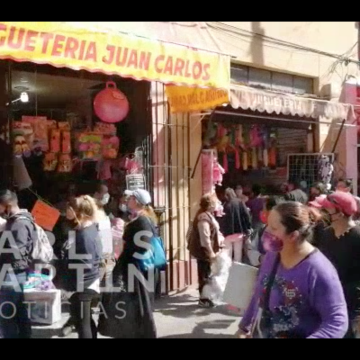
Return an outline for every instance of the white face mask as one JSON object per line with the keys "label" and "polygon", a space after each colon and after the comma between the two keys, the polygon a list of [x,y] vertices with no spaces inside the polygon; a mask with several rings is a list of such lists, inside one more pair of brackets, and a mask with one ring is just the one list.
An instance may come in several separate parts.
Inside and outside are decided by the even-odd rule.
{"label": "white face mask", "polygon": [[120,204],[119,206],[119,210],[123,212],[127,212],[128,210],[128,208],[126,204]]}
{"label": "white face mask", "polygon": [[108,204],[109,200],[110,200],[110,196],[107,192],[107,194],[104,194],[101,200],[101,204],[104,205]]}

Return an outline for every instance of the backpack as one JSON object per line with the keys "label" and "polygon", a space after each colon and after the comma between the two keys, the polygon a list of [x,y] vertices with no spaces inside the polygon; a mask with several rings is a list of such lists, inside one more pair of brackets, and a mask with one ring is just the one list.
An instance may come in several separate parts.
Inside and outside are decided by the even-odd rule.
{"label": "backpack", "polygon": [[33,221],[26,217],[21,217],[21,216],[16,219],[26,220],[31,221],[34,226],[36,232],[36,236],[33,240],[31,254],[30,252],[29,258],[30,262],[50,263],[53,258],[54,253],[53,248],[51,244],[45,231],[38,225]]}

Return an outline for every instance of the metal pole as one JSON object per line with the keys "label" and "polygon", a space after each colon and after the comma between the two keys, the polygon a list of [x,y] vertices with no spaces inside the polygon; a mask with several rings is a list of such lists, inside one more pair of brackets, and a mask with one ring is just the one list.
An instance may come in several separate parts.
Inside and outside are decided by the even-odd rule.
{"label": "metal pole", "polygon": [[339,130],[338,135],[336,139],[335,143],[332,150],[332,153],[336,152],[335,151],[339,140],[346,120],[344,119],[342,122],[341,126]]}

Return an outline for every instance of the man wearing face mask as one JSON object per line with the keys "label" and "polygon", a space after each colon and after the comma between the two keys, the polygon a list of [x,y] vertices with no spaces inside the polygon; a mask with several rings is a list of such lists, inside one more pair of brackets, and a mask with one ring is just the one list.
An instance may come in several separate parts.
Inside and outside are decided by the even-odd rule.
{"label": "man wearing face mask", "polygon": [[98,185],[93,197],[101,203],[104,207],[105,212],[108,214],[109,214],[108,207],[108,205],[110,201],[110,197],[109,190],[107,185],[102,183],[103,184]]}
{"label": "man wearing face mask", "polygon": [[311,204],[325,212],[326,212],[331,223],[330,227],[322,231],[318,239],[315,239],[317,247],[326,255],[333,264],[337,270],[343,287],[349,314],[350,326],[346,337],[351,338],[358,337],[360,327],[358,319],[360,311],[360,227],[355,224],[353,217],[357,211],[357,204],[355,199],[352,194],[340,191],[336,191],[330,195],[319,197]]}
{"label": "man wearing face mask", "polygon": [[[31,338],[31,325],[28,314],[28,307],[24,302],[23,286],[27,280],[27,274],[29,270],[30,264],[29,256],[31,251],[33,241],[37,235],[32,215],[26,210],[19,209],[17,195],[9,190],[0,191],[0,215],[6,219],[5,231],[9,231],[9,235],[1,247],[0,254],[0,270],[4,271],[5,279],[1,278],[0,291],[0,306],[1,310],[0,319],[0,338]],[[2,249],[8,249],[7,253]]]}

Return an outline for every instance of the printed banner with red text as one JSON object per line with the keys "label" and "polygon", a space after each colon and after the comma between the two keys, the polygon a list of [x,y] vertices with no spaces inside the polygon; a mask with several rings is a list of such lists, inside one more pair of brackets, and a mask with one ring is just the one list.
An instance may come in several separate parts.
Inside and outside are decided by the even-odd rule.
{"label": "printed banner with red text", "polygon": [[193,49],[182,46],[162,42],[99,29],[86,29],[86,22],[83,29],[66,22],[0,22],[0,58],[34,62],[38,64],[50,64],[57,67],[66,67],[76,70],[84,69],[95,73],[95,71],[143,80],[156,81],[186,86],[212,87],[222,89],[228,89],[230,82],[230,60],[229,56]]}
{"label": "printed banner with red text", "polygon": [[229,91],[220,89],[210,89],[196,88],[177,86],[168,85],[166,88],[166,94],[168,101],[170,105],[170,109],[172,113],[183,112],[192,112],[197,111],[208,110],[214,108],[218,106],[224,105],[229,103]]}

